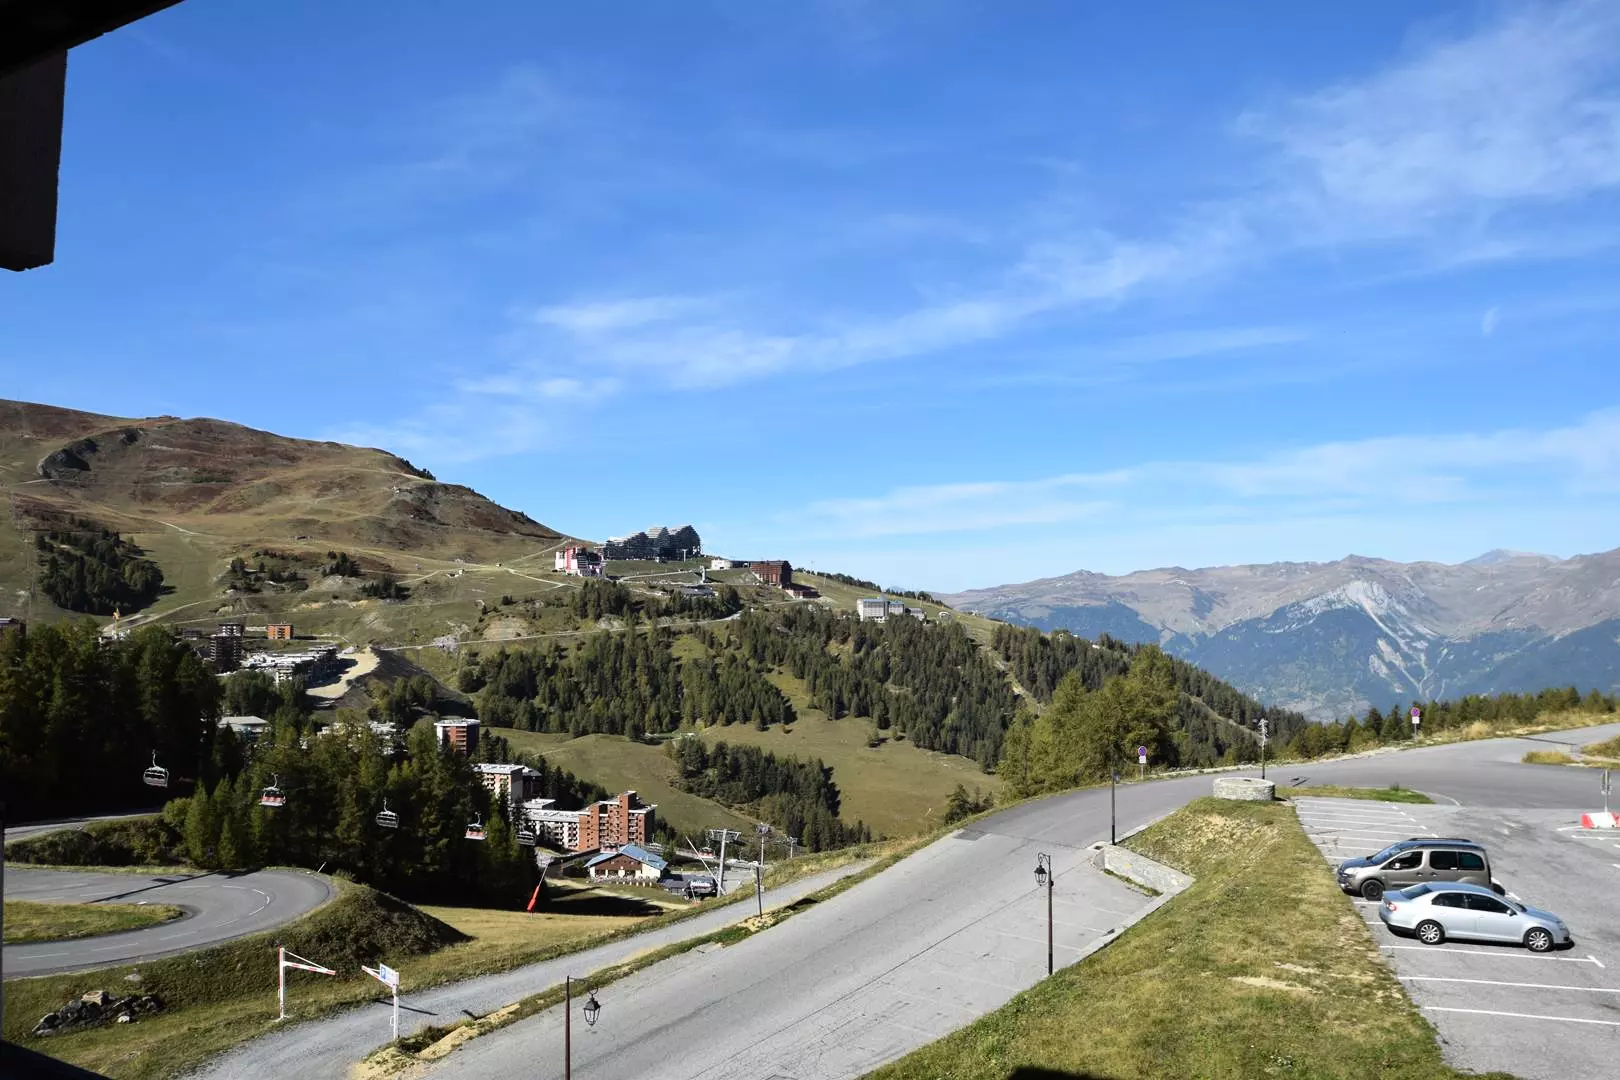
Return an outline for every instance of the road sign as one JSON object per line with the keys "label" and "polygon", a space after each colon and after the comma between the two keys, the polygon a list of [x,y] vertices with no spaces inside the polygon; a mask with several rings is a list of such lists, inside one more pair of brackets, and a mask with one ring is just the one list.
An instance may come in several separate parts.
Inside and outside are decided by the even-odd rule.
{"label": "road sign", "polygon": [[399,984],[399,973],[385,964],[379,963],[375,969],[362,965],[362,970],[391,989],[393,1003],[391,1025],[393,1038],[398,1039],[399,1006],[398,1002]]}
{"label": "road sign", "polygon": [[1148,753],[1146,745],[1137,747],[1137,752],[1140,765],[1145,765],[1147,761]]}
{"label": "road sign", "polygon": [[1421,722],[1421,709],[1417,706],[1413,706],[1410,713],[1411,721],[1414,726],[1418,726]]}

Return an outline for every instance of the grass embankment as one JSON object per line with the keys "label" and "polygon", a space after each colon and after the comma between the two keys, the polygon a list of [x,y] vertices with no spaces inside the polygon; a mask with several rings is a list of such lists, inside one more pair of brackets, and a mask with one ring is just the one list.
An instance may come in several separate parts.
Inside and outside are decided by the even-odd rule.
{"label": "grass embankment", "polygon": [[1561,751],[1547,750],[1534,750],[1526,753],[1521,760],[1527,764],[1558,765],[1576,764],[1576,759],[1567,753]]}
{"label": "grass embankment", "polygon": [[1279,797],[1328,797],[1415,804],[1431,804],[1434,800],[1428,795],[1396,785],[1384,788],[1366,788],[1324,785],[1304,787],[1278,787],[1275,794]]}
{"label": "grass embankment", "polygon": [[1323,870],[1323,862],[1288,807],[1203,798],[1136,836],[1129,847],[1196,876],[1195,885],[1099,953],[1059,972],[983,1019],[872,1074],[883,1080],[1054,1076],[1247,1078],[1260,1076],[1461,1078],[1444,1063],[1432,1032],[1372,945],[1367,927]]}
{"label": "grass embankment", "polygon": [[5,901],[4,906],[4,944],[68,940],[143,928],[180,918],[184,913],[180,908],[161,904],[85,904],[15,901]]}
{"label": "grass embankment", "polygon": [[1620,764],[1620,735],[1607,740],[1585,746],[1582,750],[1583,756],[1599,760],[1605,764],[1612,762]]}
{"label": "grass embankment", "polygon": [[[165,1077],[180,1073],[271,1027],[276,1013],[276,943],[342,973],[339,977],[289,972],[289,1012],[305,1017],[335,1005],[360,1002],[376,996],[377,985],[359,971],[359,965],[386,961],[414,975],[422,966],[410,960],[465,940],[465,935],[390,896],[357,886],[343,886],[334,901],[289,927],[180,956],[93,971],[8,981],[5,1038],[115,1078]],[[39,1039],[30,1036],[37,1019],[81,994],[95,989],[156,994],[165,1004],[165,1011],[132,1024],[110,1026]]]}

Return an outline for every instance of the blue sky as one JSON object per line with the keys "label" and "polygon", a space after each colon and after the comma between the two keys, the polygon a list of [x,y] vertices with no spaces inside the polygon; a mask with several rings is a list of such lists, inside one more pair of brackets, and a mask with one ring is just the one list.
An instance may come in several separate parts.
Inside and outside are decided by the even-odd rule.
{"label": "blue sky", "polygon": [[712,550],[846,571],[901,586],[952,590],[1063,573],[1365,555],[1456,561],[1498,546],[1566,555],[1620,545],[1620,4],[1372,3],[1350,5],[829,0],[819,3],[387,4],[191,0],[71,54],[57,264],[0,281],[0,394],[111,413],[211,415],[287,434],[379,444],[572,534],[601,538],[656,522],[694,522]]}

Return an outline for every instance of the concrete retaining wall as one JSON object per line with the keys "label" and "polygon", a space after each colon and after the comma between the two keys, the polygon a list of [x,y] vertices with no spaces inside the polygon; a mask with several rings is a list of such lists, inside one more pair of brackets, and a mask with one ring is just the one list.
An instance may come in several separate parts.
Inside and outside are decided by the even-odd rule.
{"label": "concrete retaining wall", "polygon": [[1214,780],[1214,797],[1224,799],[1242,801],[1272,801],[1275,796],[1275,782],[1249,777],[1224,777]]}
{"label": "concrete retaining wall", "polygon": [[1093,862],[1099,867],[1159,892],[1164,900],[1173,897],[1190,886],[1195,879],[1122,846],[1103,844]]}

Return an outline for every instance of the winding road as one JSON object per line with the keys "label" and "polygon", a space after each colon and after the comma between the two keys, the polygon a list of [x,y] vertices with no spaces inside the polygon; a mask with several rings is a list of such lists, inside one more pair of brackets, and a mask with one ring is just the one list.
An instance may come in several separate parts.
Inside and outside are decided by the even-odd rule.
{"label": "winding road", "polygon": [[134,904],[144,902],[174,905],[186,911],[185,918],[149,928],[68,941],[6,945],[0,953],[0,969],[7,979],[149,960],[272,929],[305,914],[325,903],[335,893],[328,879],[308,873],[276,870],[241,874],[205,873],[146,876],[141,874],[24,869],[9,865],[4,872],[3,895],[9,900]]}
{"label": "winding road", "polygon": [[[1045,975],[1045,919],[1033,875],[1037,851],[1052,854],[1056,873],[1056,963],[1067,966],[1105,943],[1156,903],[1090,866],[1090,847],[1109,836],[1110,790],[1093,787],[1014,807],[954,832],[887,870],[767,931],[726,948],[688,952],[600,990],[602,1020],[573,1034],[573,1068],[577,1077],[812,1079],[858,1076],[998,1007]],[[1587,744],[1620,733],[1620,723],[1582,731],[1379,752],[1329,763],[1273,766],[1268,775],[1282,784],[1404,785],[1458,805],[1566,811],[1573,815],[1600,802],[1594,770],[1519,764],[1526,750]],[[380,1005],[275,1032],[217,1061],[202,1075],[220,1078],[337,1076],[387,1038],[387,1011]],[[471,1042],[426,1070],[445,1077],[561,1076],[563,1023],[554,1008]],[[589,953],[416,995],[405,970],[400,1033],[467,1012],[477,1014],[559,982],[564,971],[584,977],[604,961]],[[1209,774],[1122,785],[1117,792],[1117,830],[1122,834],[1169,813],[1212,788]]]}

